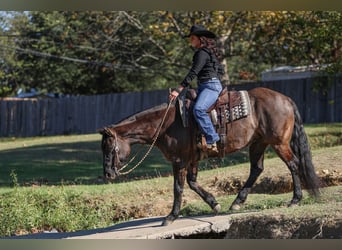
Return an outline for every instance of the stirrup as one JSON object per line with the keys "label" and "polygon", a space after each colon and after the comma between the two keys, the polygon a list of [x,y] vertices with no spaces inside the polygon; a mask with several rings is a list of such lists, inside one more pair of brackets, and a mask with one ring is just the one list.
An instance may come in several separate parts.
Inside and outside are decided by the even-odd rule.
{"label": "stirrup", "polygon": [[212,144],[207,144],[207,148],[208,152],[215,153],[219,153],[219,152],[216,142]]}

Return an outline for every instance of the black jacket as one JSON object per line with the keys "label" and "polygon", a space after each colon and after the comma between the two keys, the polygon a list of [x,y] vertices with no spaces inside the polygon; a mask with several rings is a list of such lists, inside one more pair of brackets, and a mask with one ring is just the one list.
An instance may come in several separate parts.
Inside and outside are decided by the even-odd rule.
{"label": "black jacket", "polygon": [[205,48],[199,48],[195,53],[193,57],[193,61],[192,66],[188,73],[184,79],[181,83],[182,86],[186,87],[197,77],[198,84],[199,84],[208,80],[212,78],[216,78],[220,79],[221,75],[219,68],[220,69],[222,70],[222,67],[218,61],[215,55],[212,55],[212,53],[209,49]]}

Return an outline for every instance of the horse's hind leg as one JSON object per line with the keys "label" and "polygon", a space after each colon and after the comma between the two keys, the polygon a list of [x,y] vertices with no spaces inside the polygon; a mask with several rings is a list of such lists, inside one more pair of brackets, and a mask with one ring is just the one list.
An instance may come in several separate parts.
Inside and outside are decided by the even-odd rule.
{"label": "horse's hind leg", "polygon": [[197,180],[198,166],[198,162],[195,162],[191,164],[187,174],[187,182],[190,188],[198,194],[214,211],[215,213],[219,212],[221,208],[219,203],[218,203],[213,195],[206,191],[198,184]]}
{"label": "horse's hind leg", "polygon": [[267,144],[261,143],[255,143],[250,146],[249,150],[250,160],[250,174],[246,182],[243,187],[239,192],[238,195],[231,205],[230,210],[239,210],[242,204],[246,201],[248,194],[250,191],[253,185],[259,176],[262,172],[264,168],[264,152],[267,146]]}
{"label": "horse's hind leg", "polygon": [[272,146],[278,155],[285,163],[291,172],[293,184],[293,197],[289,205],[294,205],[298,203],[302,198],[302,192],[301,185],[298,168],[299,164],[297,157],[294,155],[289,145],[287,144],[283,144],[279,145],[272,145]]}

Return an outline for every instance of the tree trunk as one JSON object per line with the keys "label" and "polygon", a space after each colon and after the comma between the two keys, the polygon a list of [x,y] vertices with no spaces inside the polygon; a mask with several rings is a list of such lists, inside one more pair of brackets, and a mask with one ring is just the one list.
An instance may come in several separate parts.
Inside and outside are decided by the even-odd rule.
{"label": "tree trunk", "polygon": [[226,50],[224,46],[226,40],[228,36],[223,36],[218,39],[217,47],[223,57],[220,63],[224,66],[224,75],[223,75],[221,80],[223,85],[228,85],[230,84],[230,80],[228,72],[228,69],[227,60],[225,56],[226,54]]}

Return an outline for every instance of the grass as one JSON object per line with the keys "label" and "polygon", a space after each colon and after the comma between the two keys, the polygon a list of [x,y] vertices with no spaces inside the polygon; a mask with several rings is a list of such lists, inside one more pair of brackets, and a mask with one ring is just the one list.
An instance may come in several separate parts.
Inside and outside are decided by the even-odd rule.
{"label": "grass", "polygon": [[[102,156],[100,148],[101,135],[97,134],[91,134],[89,135],[81,135],[27,138],[2,138],[0,142],[0,186],[5,187],[9,187],[13,185],[11,175],[13,172],[17,175],[19,185],[47,185],[90,184],[97,183],[98,177],[102,175]],[[310,145],[313,150],[318,148],[335,146],[342,144],[342,124],[339,123],[335,124],[306,125],[305,128],[309,137]],[[158,149],[153,149],[151,153],[141,165],[127,177],[131,180],[143,177],[148,178],[171,175],[172,169],[169,163],[163,157]],[[231,166],[239,163],[248,162],[248,150],[243,150],[219,160],[212,159],[201,162],[200,169],[209,169],[214,167]],[[273,158],[275,155],[272,149],[267,149],[265,158]],[[133,152],[138,150],[139,145],[133,147]],[[127,181],[126,178],[121,181]]]}
{"label": "grass", "polygon": [[[250,194],[248,197],[248,201],[241,209],[235,213],[242,213],[260,211],[278,208],[285,208],[292,197],[292,193],[286,193],[282,194],[273,195],[267,194]],[[202,201],[198,200],[184,207],[181,212],[183,216],[193,216],[207,214],[209,215],[212,214],[212,210]],[[325,203],[328,201],[329,203],[342,202],[342,196],[337,194],[342,191],[342,186],[338,186],[336,187],[332,187],[325,189],[325,193],[324,200],[319,201],[319,203]],[[221,196],[217,199],[223,209],[219,214],[226,214],[228,209],[232,203],[236,196],[234,195],[227,196]],[[317,203],[313,198],[309,196],[307,192],[304,192],[304,197],[301,202],[301,206],[312,205]]]}

